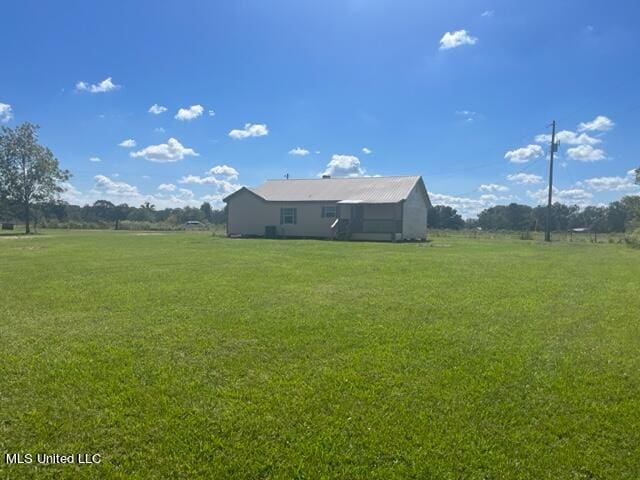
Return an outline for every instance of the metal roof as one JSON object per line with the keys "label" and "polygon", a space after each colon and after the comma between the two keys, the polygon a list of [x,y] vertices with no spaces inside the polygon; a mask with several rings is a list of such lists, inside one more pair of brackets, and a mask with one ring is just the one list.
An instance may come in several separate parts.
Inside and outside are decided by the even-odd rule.
{"label": "metal roof", "polygon": [[392,177],[359,177],[337,178],[307,179],[289,179],[269,180],[258,187],[249,190],[268,201],[332,201],[374,203],[395,203],[405,200],[417,182],[421,180],[421,176],[394,176]]}

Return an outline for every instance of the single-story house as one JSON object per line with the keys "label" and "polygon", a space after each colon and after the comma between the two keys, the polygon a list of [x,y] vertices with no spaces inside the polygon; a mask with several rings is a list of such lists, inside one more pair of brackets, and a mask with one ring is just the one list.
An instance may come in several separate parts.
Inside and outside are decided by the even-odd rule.
{"label": "single-story house", "polygon": [[227,236],[304,237],[331,238],[362,240],[425,240],[427,233],[427,211],[431,204],[422,176],[359,177],[337,178],[325,177],[318,179],[291,179],[269,180],[256,188],[243,187],[223,199],[228,208]]}

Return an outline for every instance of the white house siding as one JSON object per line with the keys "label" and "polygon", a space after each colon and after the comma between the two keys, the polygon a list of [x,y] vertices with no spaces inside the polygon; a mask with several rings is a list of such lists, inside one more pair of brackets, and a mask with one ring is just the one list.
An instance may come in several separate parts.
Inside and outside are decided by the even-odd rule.
{"label": "white house siding", "polygon": [[276,212],[272,205],[265,202],[252,193],[245,191],[240,191],[228,200],[228,219],[227,226],[229,235],[264,235],[265,231],[265,225],[275,225],[279,224],[279,208]]}
{"label": "white house siding", "polygon": [[404,240],[412,240],[425,239],[427,234],[427,206],[423,194],[418,185],[416,185],[409,194],[403,205],[403,230],[402,235]]}
{"label": "white house siding", "polygon": [[[265,202],[249,192],[241,191],[228,200],[228,235],[265,235],[265,226],[276,226],[278,235],[308,237],[331,237],[331,224],[336,220],[332,218],[322,218],[322,207],[326,205],[332,205],[336,203],[308,202]],[[296,224],[280,225],[280,208],[296,208]]]}

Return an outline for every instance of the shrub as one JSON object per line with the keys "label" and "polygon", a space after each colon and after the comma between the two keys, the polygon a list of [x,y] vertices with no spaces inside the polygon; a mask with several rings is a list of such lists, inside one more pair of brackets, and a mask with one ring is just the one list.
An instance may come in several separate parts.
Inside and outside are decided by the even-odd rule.
{"label": "shrub", "polygon": [[520,238],[522,240],[532,240],[532,236],[530,231],[523,231],[522,233],[521,231]]}
{"label": "shrub", "polygon": [[640,228],[638,228],[631,233],[627,234],[625,238],[626,244],[634,248],[640,248]]}

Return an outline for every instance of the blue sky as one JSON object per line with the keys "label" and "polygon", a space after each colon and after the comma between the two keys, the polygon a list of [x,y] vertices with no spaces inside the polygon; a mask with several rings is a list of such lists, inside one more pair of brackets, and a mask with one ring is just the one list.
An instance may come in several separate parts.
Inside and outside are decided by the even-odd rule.
{"label": "blue sky", "polygon": [[450,204],[469,217],[487,206],[514,201],[532,204],[542,201],[547,174],[548,124],[555,119],[562,134],[556,173],[557,198],[567,203],[600,204],[639,191],[628,172],[640,164],[640,90],[640,33],[636,25],[640,7],[636,2],[566,1],[424,1],[370,0],[182,2],[36,2],[26,1],[4,3],[0,56],[0,122],[11,127],[27,120],[41,125],[41,139],[73,174],[65,199],[81,204],[101,198],[138,205],[147,199],[159,206],[199,205],[205,199],[220,207],[220,198],[240,185],[256,185],[268,178],[313,177],[327,171],[335,175],[423,175],[433,202]]}

